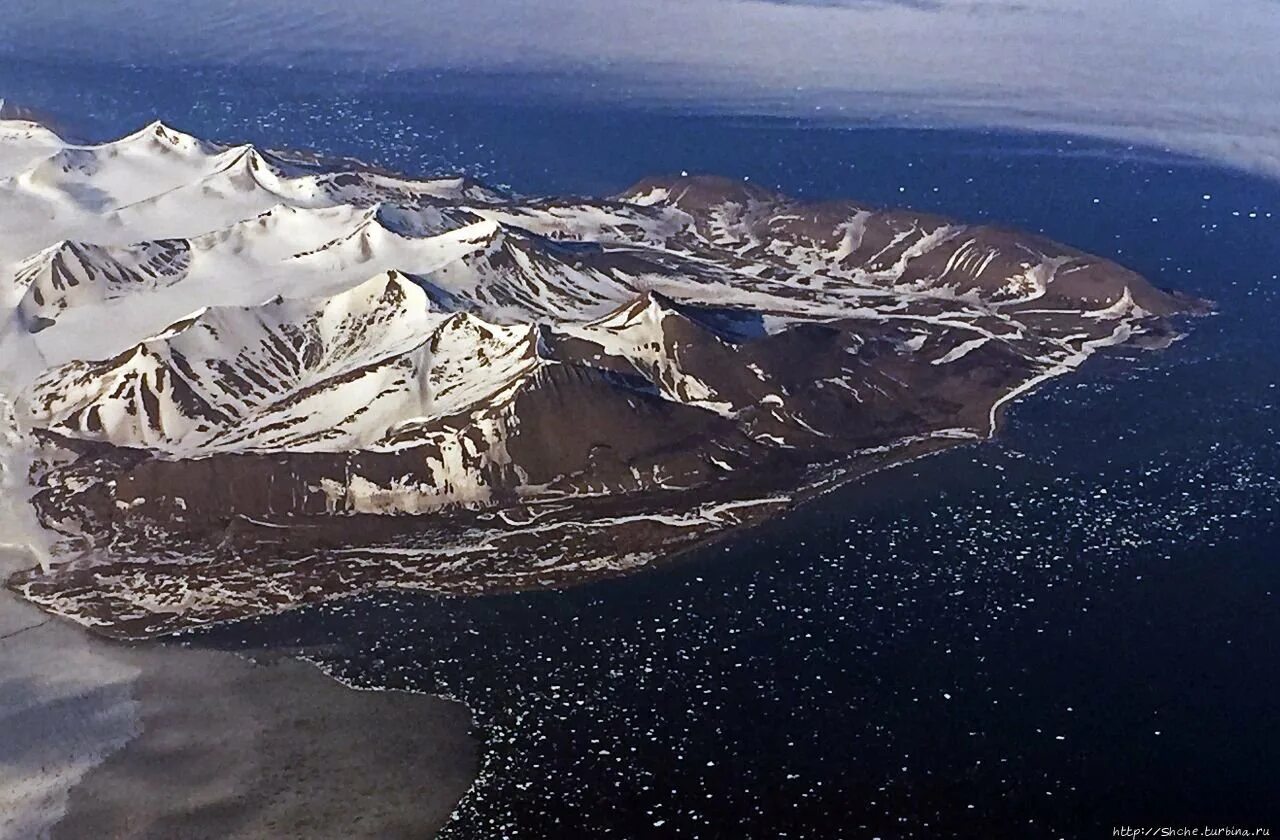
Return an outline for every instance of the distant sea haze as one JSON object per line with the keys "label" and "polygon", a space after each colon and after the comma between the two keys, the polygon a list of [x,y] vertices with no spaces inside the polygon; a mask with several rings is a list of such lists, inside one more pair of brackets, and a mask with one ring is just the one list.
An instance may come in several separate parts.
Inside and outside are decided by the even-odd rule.
{"label": "distant sea haze", "polygon": [[[988,126],[1067,131],[1171,149],[1280,177],[1280,25],[1280,8],[1274,0],[1236,0],[1226,8],[1213,0],[1169,0],[1159,3],[1117,3],[1112,0],[778,0],[435,0],[428,11],[412,0],[387,0],[373,8],[334,0],[212,0],[197,7],[154,0],[70,0],[55,4],[32,0],[10,0],[0,57],[54,63],[65,61],[164,66],[203,64],[334,69],[336,73],[435,70],[509,74],[508,93],[519,97],[522,84],[569,78],[555,89],[564,97],[643,98],[646,102],[910,124]],[[19,82],[0,75],[0,91]]]}

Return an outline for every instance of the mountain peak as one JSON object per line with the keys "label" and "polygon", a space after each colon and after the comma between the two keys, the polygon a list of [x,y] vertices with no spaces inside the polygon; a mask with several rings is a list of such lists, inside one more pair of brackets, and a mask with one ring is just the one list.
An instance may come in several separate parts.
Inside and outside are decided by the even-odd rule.
{"label": "mountain peak", "polygon": [[722,307],[680,301],[651,287],[606,315],[591,322],[587,325],[610,331],[622,331],[643,325],[658,329],[668,317],[673,317],[732,344],[763,337],[766,333],[761,315],[751,310]]}
{"label": "mountain peak", "polygon": [[616,197],[621,201],[642,206],[667,205],[688,211],[703,211],[714,206],[731,202],[745,205],[752,202],[773,202],[782,198],[777,192],[760,186],[746,179],[736,179],[713,175],[691,175],[684,173],[677,176],[646,177]]}
{"label": "mountain peak", "polygon": [[221,147],[176,129],[157,119],[129,135],[109,145],[123,145],[144,142],[153,143],[157,149],[175,151],[185,155],[211,155],[221,151]]}

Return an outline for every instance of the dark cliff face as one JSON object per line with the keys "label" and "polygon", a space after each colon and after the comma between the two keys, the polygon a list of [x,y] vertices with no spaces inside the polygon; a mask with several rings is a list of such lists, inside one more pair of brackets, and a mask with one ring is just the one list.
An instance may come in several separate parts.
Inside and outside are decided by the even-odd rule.
{"label": "dark cliff face", "polygon": [[[612,201],[522,202],[465,181],[421,185],[369,168],[326,173],[324,159],[250,153],[260,179],[306,182],[310,202],[335,196],[364,208],[352,228],[288,259],[321,272],[415,260],[330,297],[204,309],[107,360],[81,359],[44,373],[26,398],[51,457],[39,473],[35,505],[43,521],[92,554],[66,566],[20,575],[12,585],[44,606],[136,636],[380,585],[410,585],[462,591],[565,583],[624,571],[777,512],[815,492],[893,462],[993,434],[1002,401],[1038,380],[1070,371],[1098,348],[1135,341],[1157,344],[1174,333],[1168,318],[1203,305],[1162,291],[1118,265],[1029,234],[906,211],[878,211],[850,202],[802,203],[748,183],[708,177],[649,178]],[[166,239],[120,249],[70,242],[23,265],[33,323],[58,331],[65,312],[201,281],[196,253],[250,249],[244,225],[188,240]],[[269,238],[275,229],[264,214],[251,234]]]}

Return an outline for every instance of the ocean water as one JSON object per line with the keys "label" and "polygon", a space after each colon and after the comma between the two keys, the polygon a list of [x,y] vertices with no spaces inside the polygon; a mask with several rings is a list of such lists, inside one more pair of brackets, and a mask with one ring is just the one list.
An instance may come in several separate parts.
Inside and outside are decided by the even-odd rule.
{"label": "ocean water", "polygon": [[1116,826],[1279,827],[1280,723],[1276,698],[1280,683],[1280,185],[1175,156],[1070,137],[846,126],[573,100],[548,91],[531,100],[502,77],[309,75],[284,71],[269,84],[237,69],[133,67],[85,77],[72,66],[0,67],[11,96],[61,115],[87,138],[121,134],[156,116],[201,135],[356,155],[419,174],[459,169],[529,193],[614,193],[645,174],[689,170],[741,176],[806,197],[844,196],[1017,225],[1120,260],[1158,283],[1216,300],[1219,314],[1188,323],[1188,337],[1162,353],[1117,353],[1018,402],[998,440],[905,465],[828,495],[788,517],[641,575],[561,591],[466,599],[407,594],[360,598],[190,634],[188,643],[248,651],[283,646],[302,651],[354,683],[453,694],[473,708],[487,749],[483,775],[446,832],[447,837],[994,837],[1107,837]]}

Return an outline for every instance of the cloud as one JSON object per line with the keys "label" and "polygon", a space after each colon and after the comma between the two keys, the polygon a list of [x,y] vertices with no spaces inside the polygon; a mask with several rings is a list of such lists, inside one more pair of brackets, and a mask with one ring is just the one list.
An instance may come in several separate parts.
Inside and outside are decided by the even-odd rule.
{"label": "cloud", "polygon": [[625,90],[668,101],[702,103],[718,107],[902,120],[1067,130],[1161,145],[1280,176],[1280,10],[1274,0],[1236,0],[1225,10],[1218,0],[1165,0],[1159,3],[1117,3],[1112,0],[515,0],[389,0],[375,5],[333,0],[210,0],[197,7],[160,0],[62,0],[9,0],[5,22],[10,52],[39,44],[42,61],[64,56],[143,63],[164,52],[176,52],[193,61],[386,69],[453,69],[565,75],[596,84],[596,95]]}

